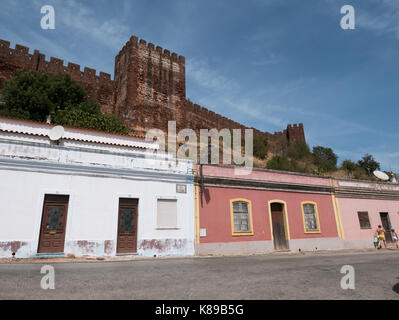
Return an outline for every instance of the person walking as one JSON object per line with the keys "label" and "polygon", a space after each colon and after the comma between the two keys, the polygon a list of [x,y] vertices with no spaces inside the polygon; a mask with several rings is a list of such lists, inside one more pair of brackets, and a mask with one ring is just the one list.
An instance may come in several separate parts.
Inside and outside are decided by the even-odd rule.
{"label": "person walking", "polygon": [[378,249],[381,249],[381,241],[383,241],[385,249],[386,247],[385,231],[380,224],[377,228],[376,230],[376,234],[378,237]]}
{"label": "person walking", "polygon": [[391,232],[393,241],[397,249],[398,247],[399,249],[398,242],[398,235],[392,227]]}

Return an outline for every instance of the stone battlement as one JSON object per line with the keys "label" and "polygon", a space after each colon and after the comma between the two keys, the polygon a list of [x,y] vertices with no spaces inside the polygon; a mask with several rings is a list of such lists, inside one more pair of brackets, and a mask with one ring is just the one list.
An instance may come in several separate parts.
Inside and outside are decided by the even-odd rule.
{"label": "stone battlement", "polygon": [[83,81],[89,81],[95,79],[96,81],[111,80],[111,75],[107,73],[101,72],[96,76],[97,71],[95,69],[84,67],[84,71],[81,71],[81,65],[70,62],[66,65],[64,65],[64,60],[58,58],[52,57],[47,61],[45,55],[40,53],[39,50],[34,50],[33,54],[29,53],[29,48],[18,44],[15,45],[15,49],[10,48],[10,41],[0,40],[0,56],[2,60],[2,63],[7,63],[21,68],[30,70],[34,69],[38,71],[49,73],[67,73],[79,78]]}
{"label": "stone battlement", "polygon": [[[215,128],[219,130],[226,128],[231,129],[246,129],[247,127],[190,101],[186,97],[185,64],[185,57],[132,35],[115,58],[114,81],[109,74],[86,67],[82,70],[80,65],[70,62],[64,65],[64,60],[53,57],[47,58],[37,50],[29,54],[29,48],[18,44],[14,48],[10,48],[10,42],[0,39],[0,89],[4,86],[4,82],[14,76],[17,70],[27,71],[32,70],[50,74],[66,73],[70,75],[72,79],[82,83],[86,90],[88,99],[96,99],[102,106],[102,112],[116,115],[129,124],[132,130],[142,133],[151,128],[157,128],[167,132],[167,124],[171,119],[176,121],[178,130],[188,128],[195,130]],[[303,123],[286,126],[285,130],[273,134],[252,128],[255,135],[267,138],[272,152],[279,152],[283,150],[289,145],[298,141],[305,141]]]}

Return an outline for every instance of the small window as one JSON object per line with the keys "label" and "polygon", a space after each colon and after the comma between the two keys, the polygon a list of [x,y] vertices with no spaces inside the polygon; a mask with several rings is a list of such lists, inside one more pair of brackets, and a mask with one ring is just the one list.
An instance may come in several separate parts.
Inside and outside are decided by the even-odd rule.
{"label": "small window", "polygon": [[317,208],[315,203],[302,203],[303,217],[304,223],[305,233],[316,233],[320,232],[320,229],[318,217]]}
{"label": "small window", "polygon": [[250,201],[231,201],[232,211],[232,219],[233,231],[233,235],[249,235],[253,234],[252,231],[251,214]]}
{"label": "small window", "polygon": [[171,199],[158,199],[157,206],[157,227],[163,229],[163,228],[168,229],[172,229],[177,228],[177,200]]}
{"label": "small window", "polygon": [[371,226],[368,213],[368,212],[363,211],[365,212],[358,212],[358,216],[361,230],[362,229],[371,229]]}

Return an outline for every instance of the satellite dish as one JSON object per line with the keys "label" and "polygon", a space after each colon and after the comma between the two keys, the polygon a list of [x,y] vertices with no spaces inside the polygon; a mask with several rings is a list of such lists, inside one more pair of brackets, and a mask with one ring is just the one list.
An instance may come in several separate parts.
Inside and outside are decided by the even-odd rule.
{"label": "satellite dish", "polygon": [[55,141],[57,141],[63,137],[64,133],[64,129],[63,127],[58,125],[58,126],[53,127],[50,131],[48,137],[49,135],[50,140]]}
{"label": "satellite dish", "polygon": [[388,181],[389,180],[389,176],[385,173],[381,171],[379,171],[377,170],[372,173],[379,179],[384,181]]}

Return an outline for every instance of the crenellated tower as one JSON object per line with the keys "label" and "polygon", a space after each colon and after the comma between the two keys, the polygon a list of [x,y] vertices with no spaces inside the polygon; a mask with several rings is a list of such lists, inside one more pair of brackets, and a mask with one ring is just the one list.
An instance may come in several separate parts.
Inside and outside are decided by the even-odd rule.
{"label": "crenellated tower", "polygon": [[[66,73],[85,87],[89,99],[96,99],[101,104],[103,113],[114,114],[124,120],[134,132],[144,134],[148,129],[155,128],[168,132],[168,121],[172,120],[176,121],[178,131],[185,128],[194,129],[198,134],[200,129],[247,129],[244,125],[191,102],[186,98],[185,67],[185,58],[146,41],[132,36],[115,58],[114,81],[108,73],[100,72],[97,76],[95,69],[85,67],[82,72],[80,65],[70,62],[65,66],[63,60],[52,57],[48,60],[38,50],[34,50],[33,54],[29,53],[29,48],[17,44],[14,49],[10,48],[10,42],[0,39],[0,90],[3,86],[5,81],[12,78],[18,69],[24,71],[33,70],[49,74]],[[283,152],[288,146],[298,141],[306,141],[302,123],[287,126],[285,130],[273,134],[252,128],[255,135],[266,137],[269,142],[270,150],[279,153]]]}
{"label": "crenellated tower", "polygon": [[153,44],[132,36],[115,58],[115,73],[114,84],[117,93],[115,103],[115,114],[123,117],[128,116],[132,121],[136,129],[158,128],[164,130],[167,128],[167,120],[171,120],[175,119],[176,105],[183,104],[186,98],[185,81],[185,58]]}

